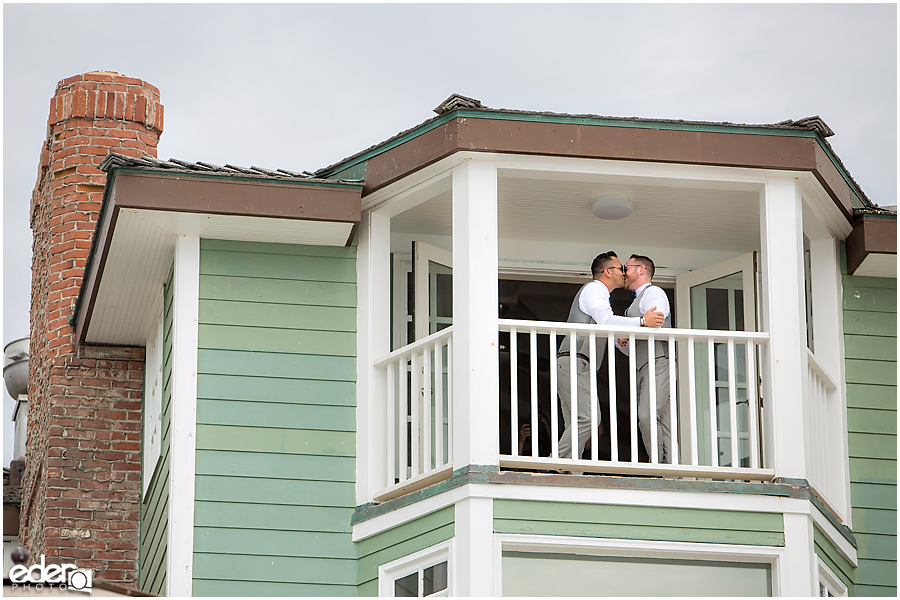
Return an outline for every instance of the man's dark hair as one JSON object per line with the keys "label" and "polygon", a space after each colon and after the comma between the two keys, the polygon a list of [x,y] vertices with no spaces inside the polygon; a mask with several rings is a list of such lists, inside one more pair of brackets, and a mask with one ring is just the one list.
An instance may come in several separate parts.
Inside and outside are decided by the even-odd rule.
{"label": "man's dark hair", "polygon": [[649,257],[641,255],[634,254],[629,258],[639,264],[643,265],[646,269],[651,279],[654,275],[655,271],[655,266],[653,262]]}
{"label": "man's dark hair", "polygon": [[618,257],[614,251],[609,251],[596,256],[591,265],[592,276],[597,277],[605,269],[615,266],[612,259]]}

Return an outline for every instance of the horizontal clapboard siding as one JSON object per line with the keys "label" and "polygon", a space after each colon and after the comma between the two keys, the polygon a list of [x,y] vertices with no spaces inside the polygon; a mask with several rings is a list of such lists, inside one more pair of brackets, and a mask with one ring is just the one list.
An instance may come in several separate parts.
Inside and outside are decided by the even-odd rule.
{"label": "horizontal clapboard siding", "polygon": [[494,530],[498,533],[576,536],[582,537],[737,544],[771,546],[784,546],[784,530],[782,514],[673,508],[509,500],[494,500]]}
{"label": "horizontal clapboard siding", "polygon": [[350,518],[355,506],[356,249],[201,240],[200,273],[196,478],[195,483],[194,594],[204,596],[345,596],[357,593],[357,550],[351,539]]}
{"label": "horizontal clapboard siding", "polygon": [[[858,567],[853,574],[854,585],[852,591],[857,596],[897,596],[897,415],[896,279],[847,276],[844,270],[843,281],[843,307],[848,433],[850,464],[852,523],[858,546]],[[821,545],[817,537],[817,553]],[[834,569],[841,567],[828,563]]]}
{"label": "horizontal clapboard siding", "polygon": [[166,595],[166,566],[167,558],[170,455],[171,404],[172,398],[171,380],[173,363],[172,359],[173,293],[171,274],[163,292],[163,377],[161,419],[162,433],[159,458],[152,474],[150,483],[141,505],[140,540],[140,563],[139,590],[156,595]]}
{"label": "horizontal clapboard siding", "polygon": [[455,510],[452,505],[443,509],[408,522],[358,542],[359,562],[358,566],[359,596],[378,597],[378,568],[382,565],[453,538],[455,533]]}

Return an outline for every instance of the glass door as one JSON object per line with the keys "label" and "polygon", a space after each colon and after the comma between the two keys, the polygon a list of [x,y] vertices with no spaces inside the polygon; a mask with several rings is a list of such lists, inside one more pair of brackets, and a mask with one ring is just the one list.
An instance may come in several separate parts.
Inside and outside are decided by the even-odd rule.
{"label": "glass door", "polygon": [[[713,342],[711,359],[708,342],[695,342],[694,355],[694,374],[688,373],[687,352],[682,352],[679,364],[679,386],[681,398],[688,399],[680,403],[680,421],[685,428],[690,425],[688,377],[693,376],[695,381],[697,415],[695,424],[698,461],[702,465],[740,467],[750,467],[749,401],[748,397],[747,360],[756,360],[755,356],[747,357],[745,344],[735,344],[734,353],[735,373],[728,373],[728,344],[724,342]],[[704,330],[739,331],[757,331],[756,313],[755,252],[676,276],[676,299],[677,321],[681,327]],[[729,400],[729,377],[734,377],[737,399],[736,423],[732,424]],[[738,456],[732,456],[732,434],[738,437]],[[681,440],[689,440],[695,437],[682,430]],[[715,421],[716,441],[713,445],[713,417]]]}

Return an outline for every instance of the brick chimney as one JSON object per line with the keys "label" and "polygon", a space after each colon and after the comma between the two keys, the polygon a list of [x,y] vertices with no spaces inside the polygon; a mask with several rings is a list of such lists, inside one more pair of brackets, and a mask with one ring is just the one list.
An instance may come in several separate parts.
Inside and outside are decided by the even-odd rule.
{"label": "brick chimney", "polygon": [[31,354],[28,387],[29,409],[26,468],[22,484],[20,542],[31,551],[31,562],[38,562],[44,553],[47,563],[70,562],[94,570],[95,577],[135,586],[138,578],[141,445],[142,349],[96,348],[76,352],[70,321],[101,205],[106,176],[97,166],[110,151],[129,156],[154,156],[164,123],[158,89],[146,82],[110,72],[91,72],[60,81],[51,100],[46,141],[42,147],[38,177],[30,205],[33,240],[31,305]]}

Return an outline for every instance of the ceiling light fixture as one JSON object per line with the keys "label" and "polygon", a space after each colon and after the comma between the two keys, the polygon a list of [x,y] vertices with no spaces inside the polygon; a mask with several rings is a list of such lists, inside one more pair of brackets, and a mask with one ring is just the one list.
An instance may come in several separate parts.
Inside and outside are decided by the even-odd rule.
{"label": "ceiling light fixture", "polygon": [[617,220],[625,218],[631,215],[633,211],[633,207],[629,198],[619,195],[606,195],[597,198],[594,202],[592,208],[593,214],[598,218],[606,220]]}

